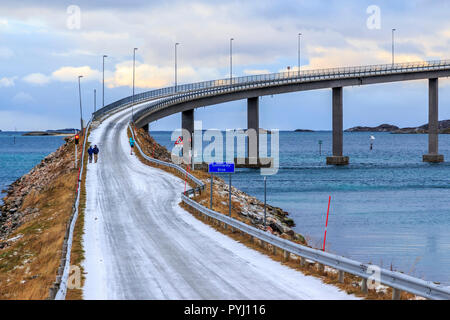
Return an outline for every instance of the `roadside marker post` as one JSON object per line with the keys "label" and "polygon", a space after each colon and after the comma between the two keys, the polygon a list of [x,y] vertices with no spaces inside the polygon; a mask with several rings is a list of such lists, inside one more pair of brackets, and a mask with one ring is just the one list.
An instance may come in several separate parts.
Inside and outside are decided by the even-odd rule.
{"label": "roadside marker post", "polygon": [[266,221],[266,186],[267,178],[265,175],[264,180],[264,230],[267,230]]}
{"label": "roadside marker post", "polygon": [[213,175],[211,172],[210,177],[210,208],[212,211],[213,195]]}
{"label": "roadside marker post", "polygon": [[231,218],[231,186],[232,188],[231,181],[231,174],[235,172],[235,164],[233,163],[217,163],[213,162],[215,163],[210,163],[208,166],[208,172],[209,172],[211,176],[210,197],[210,209],[212,209],[213,197],[213,173],[229,173],[229,215]]}
{"label": "roadside marker post", "polygon": [[229,177],[229,217],[231,217],[231,189],[232,185],[231,181],[232,179],[232,175],[230,172]]}
{"label": "roadside marker post", "polygon": [[328,207],[327,212],[326,223],[324,237],[323,247],[323,251],[325,251],[325,245],[326,241],[327,229],[329,213],[331,198],[331,196],[329,196]]}

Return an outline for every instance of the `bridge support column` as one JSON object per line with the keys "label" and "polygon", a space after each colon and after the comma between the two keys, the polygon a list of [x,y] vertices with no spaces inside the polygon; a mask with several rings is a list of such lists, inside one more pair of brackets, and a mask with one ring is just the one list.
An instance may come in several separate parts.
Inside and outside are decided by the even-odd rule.
{"label": "bridge support column", "polygon": [[428,135],[428,154],[423,155],[423,161],[426,162],[438,163],[444,161],[444,156],[439,154],[438,153],[438,136],[439,132],[438,113],[438,78],[429,79],[429,112]]}
{"label": "bridge support column", "polygon": [[249,98],[247,102],[247,121],[248,125],[247,127],[248,143],[247,147],[249,164],[259,164],[259,97],[255,97],[253,98]]}
{"label": "bridge support column", "polygon": [[332,116],[333,138],[332,148],[333,152],[333,157],[327,157],[327,165],[348,165],[349,161],[349,157],[343,156],[343,87],[336,87],[332,89]]}
{"label": "bridge support column", "polygon": [[183,154],[184,162],[189,164],[191,163],[191,159],[189,159],[189,151],[191,151],[191,157],[192,155],[193,145],[194,123],[194,111],[193,109],[191,110],[183,111],[182,114],[182,125],[183,133],[182,131],[183,139]]}

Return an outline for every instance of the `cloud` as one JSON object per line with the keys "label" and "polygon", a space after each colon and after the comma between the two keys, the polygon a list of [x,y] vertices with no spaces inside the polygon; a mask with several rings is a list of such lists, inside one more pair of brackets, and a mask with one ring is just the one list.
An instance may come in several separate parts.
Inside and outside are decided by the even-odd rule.
{"label": "cloud", "polygon": [[23,80],[28,83],[36,85],[44,85],[50,82],[50,77],[47,76],[41,73],[33,73],[24,77]]}
{"label": "cloud", "polygon": [[265,69],[246,69],[242,72],[247,75],[254,75],[269,74],[270,72],[269,70]]}
{"label": "cloud", "polygon": [[12,101],[16,104],[17,104],[21,105],[30,103],[34,101],[34,98],[29,94],[25,92],[19,92],[19,93],[15,95],[12,99]]}
{"label": "cloud", "polygon": [[0,87],[11,87],[15,85],[15,82],[14,82],[17,77],[12,77],[10,78],[6,77],[2,77],[4,78],[0,78]]}
{"label": "cloud", "polygon": [[[149,89],[174,85],[174,67],[160,67],[153,65],[140,63],[136,63],[135,76],[135,86]],[[114,73],[109,77],[105,78],[105,82],[109,88],[124,86],[132,87],[132,83],[133,65],[131,61],[116,64]],[[216,70],[208,68],[201,68],[195,69],[192,67],[189,66],[177,68],[177,72],[178,84],[203,81],[207,76],[219,77],[219,72]]]}
{"label": "cloud", "polygon": [[65,66],[67,67],[62,67],[55,71],[51,74],[51,78],[62,82],[73,82],[78,81],[78,76],[82,75],[84,79],[88,80],[98,80],[102,79],[102,74],[100,71],[92,69],[88,66],[76,67]]}

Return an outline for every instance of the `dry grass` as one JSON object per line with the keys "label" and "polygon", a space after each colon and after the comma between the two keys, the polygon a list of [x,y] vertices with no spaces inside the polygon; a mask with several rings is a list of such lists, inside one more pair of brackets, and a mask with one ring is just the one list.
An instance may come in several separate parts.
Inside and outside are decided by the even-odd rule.
{"label": "dry grass", "polygon": [[[80,186],[80,198],[78,210],[78,217],[74,229],[72,244],[71,255],[70,261],[72,266],[79,266],[81,273],[81,288],[79,289],[67,289],[66,300],[83,300],[83,293],[82,289],[81,289],[84,285],[85,277],[84,269],[82,263],[85,258],[85,252],[82,244],[84,232],[84,223],[86,203],[86,180],[88,161],[88,155],[87,151],[88,145],[87,143],[84,158],[84,163],[85,163],[82,174]],[[85,137],[89,138],[90,130]]]}
{"label": "dry grass", "polygon": [[39,208],[40,215],[25,223],[14,232],[11,236],[24,235],[11,246],[0,251],[0,299],[47,299],[50,287],[55,280],[56,272],[59,266],[63,241],[67,223],[71,214],[74,197],[77,171],[73,170],[73,172],[59,177],[41,193],[32,192],[25,199],[22,209],[29,206]]}

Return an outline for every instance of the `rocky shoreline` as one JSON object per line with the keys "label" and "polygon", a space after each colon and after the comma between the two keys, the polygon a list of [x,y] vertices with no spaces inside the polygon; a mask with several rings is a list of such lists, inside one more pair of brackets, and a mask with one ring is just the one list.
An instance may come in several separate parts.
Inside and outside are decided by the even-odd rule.
{"label": "rocky shoreline", "polygon": [[[306,241],[302,235],[298,234],[291,228],[295,226],[294,220],[289,217],[289,213],[278,207],[276,207],[266,204],[266,216],[267,230],[273,234],[286,238],[298,241],[302,243],[306,244]],[[248,220],[248,223],[259,229],[264,230],[264,203],[255,197],[251,196],[240,190],[232,186],[231,195],[232,203],[238,202],[240,206],[239,210],[239,215]],[[214,191],[219,194],[220,197],[228,199],[229,193],[229,185],[225,181],[218,177],[214,177]],[[207,206],[209,205],[209,200],[206,199],[199,201],[202,205]],[[210,179],[202,179],[206,185],[210,185]],[[229,206],[228,202],[223,202],[223,206]]]}
{"label": "rocky shoreline", "polygon": [[[251,196],[240,190],[232,186],[232,203],[238,203],[239,210],[238,211],[239,216],[249,224],[259,229],[264,230],[264,203],[255,197]],[[302,243],[306,245],[306,240],[302,235],[298,234],[292,229],[295,225],[294,220],[289,217],[289,213],[280,208],[269,205],[266,205],[266,214],[268,231],[276,235]],[[170,162],[171,156],[169,151],[158,143],[142,129],[138,129],[136,133],[141,147],[148,156],[153,156],[157,159]],[[219,177],[214,176],[214,192],[221,198],[228,199],[228,193],[229,185]],[[210,186],[210,180],[206,166],[202,166],[201,170],[197,170],[192,173],[204,182],[206,186]],[[209,204],[208,199],[203,199],[198,202],[208,207]],[[222,204],[224,207],[229,205],[225,200]],[[196,165],[196,168],[200,167]]]}
{"label": "rocky shoreline", "polygon": [[0,206],[0,249],[5,248],[8,244],[5,240],[11,233],[24,223],[35,218],[40,214],[39,209],[33,207],[23,206],[25,197],[30,194],[34,193],[38,193],[46,188],[59,176],[73,170],[73,166],[69,164],[73,161],[73,155],[67,153],[69,139],[66,138],[66,143],[45,158],[29,172],[18,179],[5,190],[6,195],[3,199],[3,205]]}

